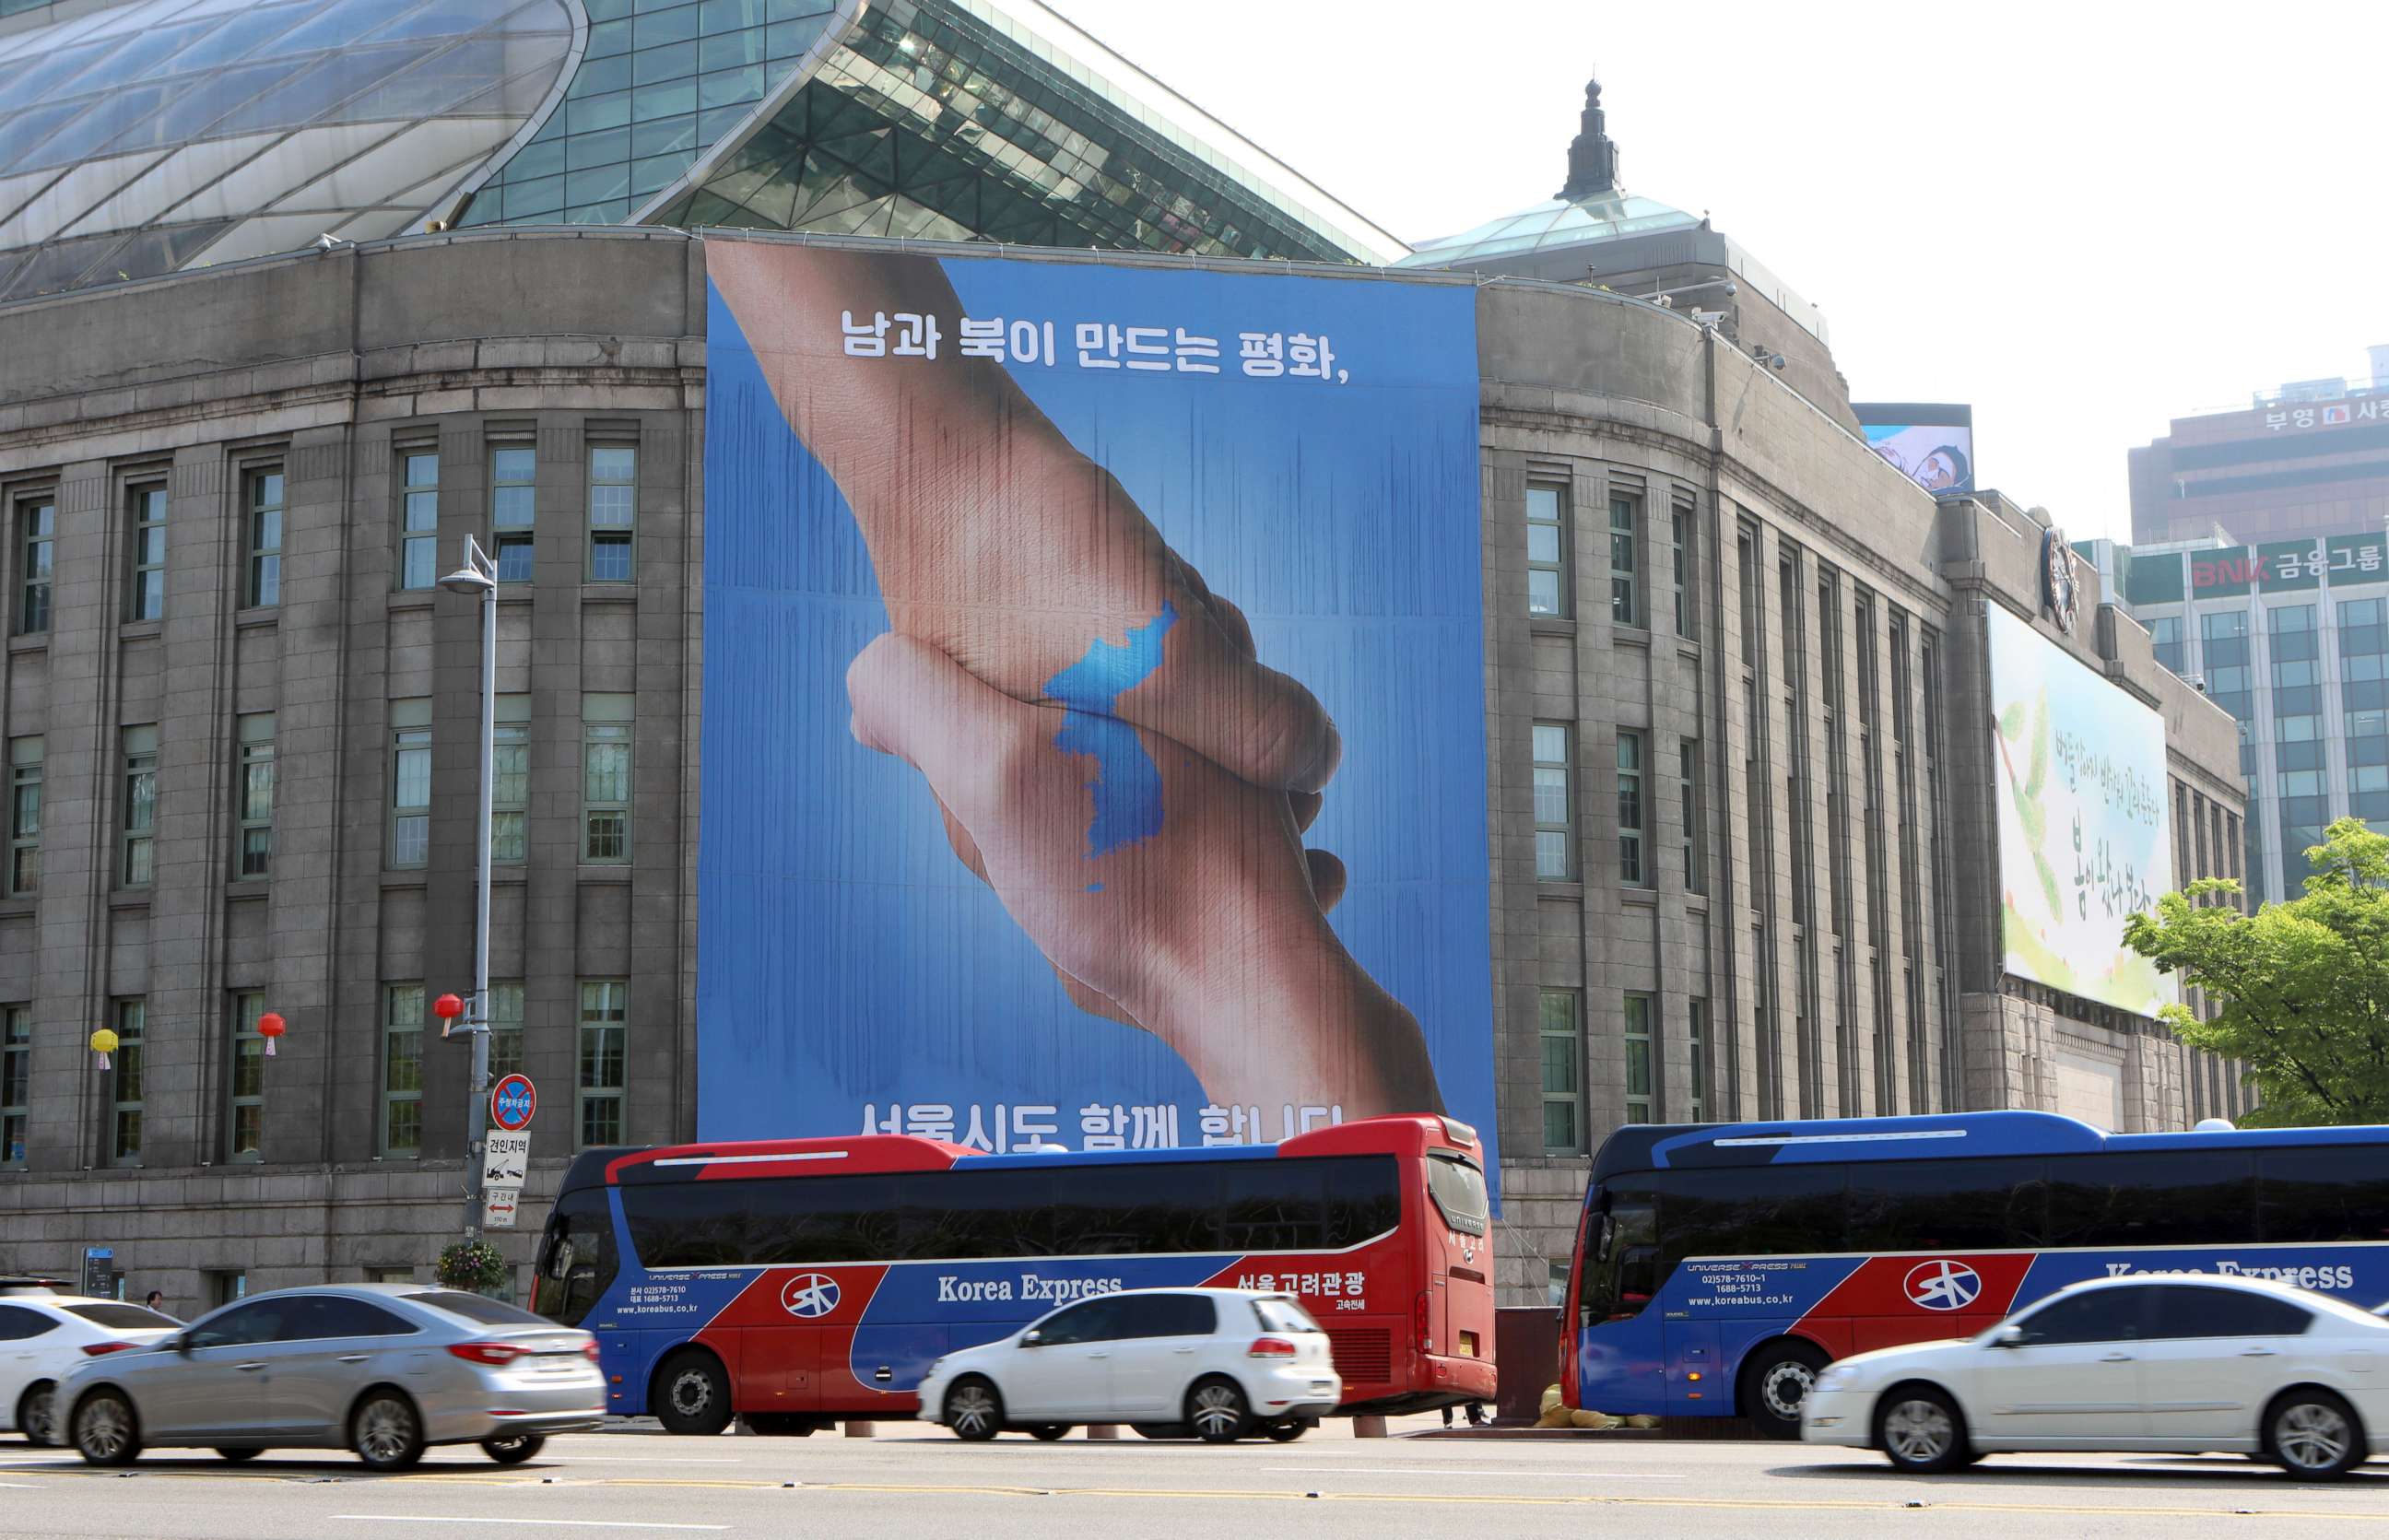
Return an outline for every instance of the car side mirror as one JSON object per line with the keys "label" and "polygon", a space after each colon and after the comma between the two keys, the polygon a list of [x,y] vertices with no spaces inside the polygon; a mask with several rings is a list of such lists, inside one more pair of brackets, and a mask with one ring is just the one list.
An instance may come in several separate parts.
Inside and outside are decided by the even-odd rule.
{"label": "car side mirror", "polygon": [[1041,1330],[1031,1329],[1024,1333],[1020,1340],[1020,1345],[1024,1347],[1034,1347],[1042,1343],[1044,1338]]}
{"label": "car side mirror", "polygon": [[2019,1325],[2007,1325],[1999,1329],[1992,1340],[1992,1345],[2004,1349],[2012,1349],[2025,1344],[2025,1330]]}
{"label": "car side mirror", "polygon": [[176,1335],[173,1340],[174,1349],[179,1355],[188,1356],[193,1350],[192,1332],[184,1332]]}

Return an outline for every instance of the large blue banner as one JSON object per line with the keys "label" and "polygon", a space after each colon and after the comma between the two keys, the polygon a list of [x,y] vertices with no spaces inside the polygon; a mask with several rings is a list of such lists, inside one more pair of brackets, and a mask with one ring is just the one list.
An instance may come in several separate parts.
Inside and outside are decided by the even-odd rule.
{"label": "large blue banner", "polygon": [[1446,1110],[1494,1137],[1476,369],[1472,290],[1417,283],[914,255],[715,238],[710,240],[697,1125],[708,1139],[907,1130],[996,1150],[1254,1143],[1372,1114]]}

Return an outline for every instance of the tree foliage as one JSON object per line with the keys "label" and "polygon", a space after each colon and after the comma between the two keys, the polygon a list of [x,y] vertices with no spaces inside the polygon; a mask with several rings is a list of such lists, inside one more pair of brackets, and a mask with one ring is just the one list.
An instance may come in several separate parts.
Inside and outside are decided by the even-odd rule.
{"label": "tree foliage", "polygon": [[2315,868],[2303,897],[2243,914],[2233,901],[2241,885],[2227,879],[2202,879],[2160,898],[2155,915],[2135,915],[2127,924],[2126,943],[2187,985],[2203,988],[2219,1012],[2203,1022],[2180,1005],[2167,1006],[2163,1014],[2182,1042],[2242,1063],[2261,1103],[2242,1123],[2280,1126],[2389,1122],[2389,838],[2351,817],[2334,821],[2306,856]]}

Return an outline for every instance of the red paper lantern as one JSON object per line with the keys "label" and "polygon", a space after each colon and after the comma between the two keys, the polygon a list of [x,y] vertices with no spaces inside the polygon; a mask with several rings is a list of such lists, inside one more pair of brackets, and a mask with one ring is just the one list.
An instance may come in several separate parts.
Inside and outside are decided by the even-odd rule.
{"label": "red paper lantern", "polygon": [[286,1031],[286,1020],[277,1012],[268,1012],[262,1014],[257,1023],[258,1033],[264,1039],[265,1045],[264,1052],[266,1057],[275,1057],[276,1041]]}

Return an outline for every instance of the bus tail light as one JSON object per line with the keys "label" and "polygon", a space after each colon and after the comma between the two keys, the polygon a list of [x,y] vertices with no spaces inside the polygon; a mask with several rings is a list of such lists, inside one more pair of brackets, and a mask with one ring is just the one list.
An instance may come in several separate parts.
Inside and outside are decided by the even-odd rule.
{"label": "bus tail light", "polygon": [[450,1344],[447,1349],[449,1354],[461,1359],[487,1366],[502,1367],[529,1353],[530,1349],[510,1343],[470,1342]]}
{"label": "bus tail light", "polygon": [[1429,1332],[1429,1296],[1427,1292],[1422,1291],[1416,1296],[1414,1305],[1414,1333],[1422,1351],[1432,1352],[1435,1345]]}
{"label": "bus tail light", "polygon": [[1295,1343],[1280,1337],[1264,1336],[1256,1340],[1248,1349],[1247,1356],[1253,1358],[1294,1358],[1298,1351]]}

